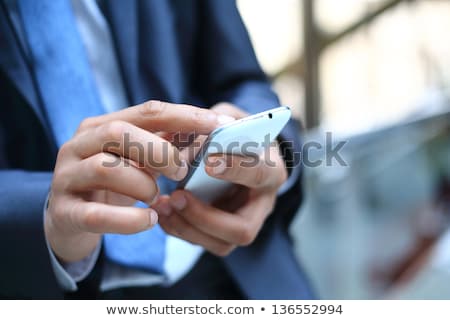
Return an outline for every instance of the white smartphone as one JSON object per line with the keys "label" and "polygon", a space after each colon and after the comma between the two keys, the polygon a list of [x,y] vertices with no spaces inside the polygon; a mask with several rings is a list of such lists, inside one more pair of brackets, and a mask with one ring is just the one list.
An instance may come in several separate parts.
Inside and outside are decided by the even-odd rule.
{"label": "white smartphone", "polygon": [[189,170],[187,176],[178,185],[177,189],[184,189],[188,190],[198,198],[207,203],[211,203],[226,191],[230,186],[229,182],[209,176],[205,171],[205,160],[209,155],[222,153],[254,156],[263,152],[278,135],[289,120],[291,116],[291,111],[289,107],[284,106],[269,110],[228,123],[214,130],[208,137],[193,161],[189,166]]}

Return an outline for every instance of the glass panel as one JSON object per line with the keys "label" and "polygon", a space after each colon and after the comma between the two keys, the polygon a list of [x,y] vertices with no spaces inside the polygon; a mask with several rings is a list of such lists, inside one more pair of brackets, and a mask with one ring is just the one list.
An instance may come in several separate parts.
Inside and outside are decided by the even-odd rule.
{"label": "glass panel", "polygon": [[266,72],[272,75],[278,72],[298,58],[302,49],[301,6],[301,2],[297,0],[286,0],[282,1],[264,0],[239,0],[238,5],[240,12],[247,27],[258,58],[262,66]]}
{"label": "glass panel", "polygon": [[431,1],[404,3],[375,20],[373,24],[344,39],[324,52],[321,61],[321,87],[323,112],[322,117],[324,127],[346,133],[365,131],[400,120],[413,113],[424,112],[421,101],[433,99],[437,96],[444,95],[450,81],[450,42],[445,40],[445,30],[450,30],[450,2]]}
{"label": "glass panel", "polygon": [[314,0],[316,4],[315,11],[316,20],[319,27],[325,31],[333,33],[341,30],[353,23],[366,14],[380,7],[384,3],[388,1],[384,0],[345,0],[341,1],[331,0]]}
{"label": "glass panel", "polygon": [[280,97],[281,104],[290,106],[292,108],[294,117],[301,119],[304,113],[302,106],[304,100],[302,79],[299,76],[299,72],[300,66],[298,62],[302,50],[303,42],[303,37],[301,11],[301,1],[297,0],[285,0],[281,1],[269,0],[238,0],[238,7],[248,30],[259,61],[262,67],[273,79],[274,85],[274,89]]}

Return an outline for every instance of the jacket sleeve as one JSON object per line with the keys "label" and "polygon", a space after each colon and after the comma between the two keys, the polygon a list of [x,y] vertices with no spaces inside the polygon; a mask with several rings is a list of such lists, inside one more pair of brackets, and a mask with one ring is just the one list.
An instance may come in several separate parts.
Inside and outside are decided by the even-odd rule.
{"label": "jacket sleeve", "polygon": [[[234,1],[212,0],[204,0],[200,9],[200,37],[199,41],[200,71],[203,86],[201,89],[209,105],[224,101],[230,102],[252,114],[275,107],[279,106],[279,101],[276,95],[272,90],[269,81],[259,65],[253,49],[247,32]],[[301,153],[300,126],[298,122],[291,119],[278,138],[289,174],[289,179],[282,188],[278,202],[289,203],[291,208],[284,221],[287,227],[301,203],[302,195],[300,182],[302,173],[300,157]]]}
{"label": "jacket sleeve", "polygon": [[29,172],[18,170],[0,170],[0,253],[2,257],[0,265],[0,296],[28,298],[62,298],[62,292],[58,287],[50,261],[43,230],[43,208],[51,180],[51,173],[43,172]]}

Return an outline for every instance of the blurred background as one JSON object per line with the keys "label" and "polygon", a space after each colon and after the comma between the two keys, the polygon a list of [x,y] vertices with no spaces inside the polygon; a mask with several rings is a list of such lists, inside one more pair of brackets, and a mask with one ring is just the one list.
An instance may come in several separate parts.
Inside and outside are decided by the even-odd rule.
{"label": "blurred background", "polygon": [[[303,138],[305,142],[316,141],[326,143],[326,132],[331,132],[334,146],[345,141],[341,154],[347,165],[334,162],[329,166],[307,167],[304,171],[305,201],[291,227],[296,252],[320,298],[329,299],[450,299],[450,41],[446,38],[450,31],[450,0],[238,0],[238,5],[249,32],[261,65],[272,79],[283,104],[290,106],[305,128]],[[327,159],[324,148],[309,154],[310,161]]]}

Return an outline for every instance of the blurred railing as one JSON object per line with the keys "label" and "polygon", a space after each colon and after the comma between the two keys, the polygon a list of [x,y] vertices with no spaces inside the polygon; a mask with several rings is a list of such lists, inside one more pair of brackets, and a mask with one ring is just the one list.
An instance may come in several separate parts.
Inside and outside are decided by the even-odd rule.
{"label": "blurred railing", "polygon": [[[348,137],[333,137],[334,143],[348,141],[340,154],[349,166],[338,165],[335,161],[332,166],[323,165],[315,168],[304,168],[305,201],[291,229],[295,242],[296,252],[310,275],[321,298],[355,299],[395,297],[450,298],[450,234],[448,230],[450,218],[450,104],[447,99],[443,98],[422,110],[435,110],[429,114],[413,116],[401,123],[356,136]],[[316,141],[325,144],[325,133],[318,129],[306,135],[305,142]],[[324,149],[308,153],[308,161],[325,160],[326,153]]]}

